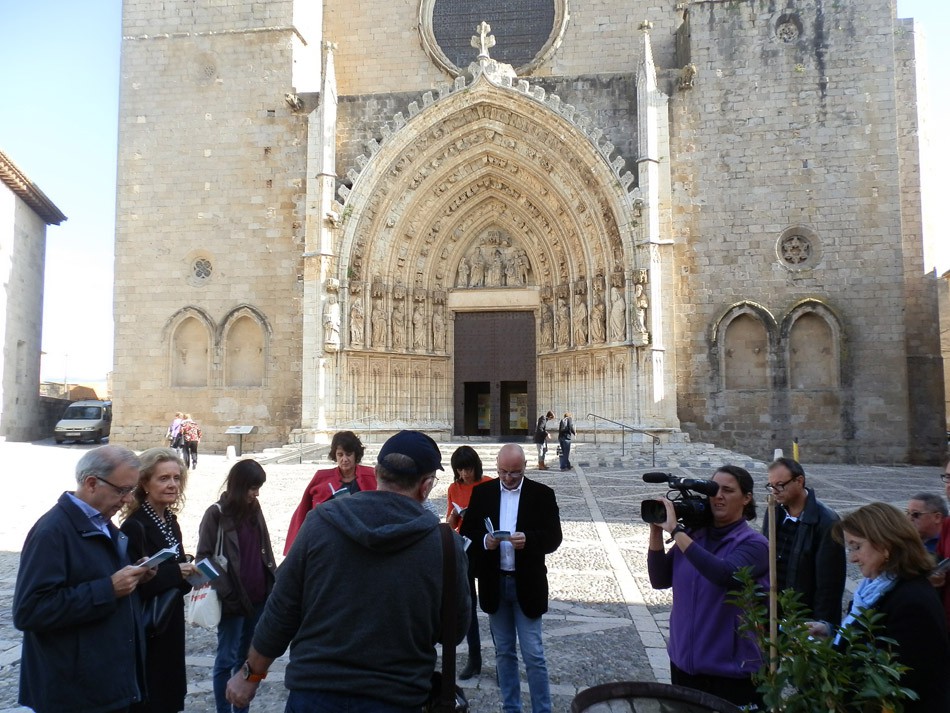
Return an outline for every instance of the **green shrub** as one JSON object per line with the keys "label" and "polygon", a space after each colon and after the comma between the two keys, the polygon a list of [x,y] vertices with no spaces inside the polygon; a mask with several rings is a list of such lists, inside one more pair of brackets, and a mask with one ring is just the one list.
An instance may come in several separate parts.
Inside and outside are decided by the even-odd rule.
{"label": "green shrub", "polygon": [[848,644],[839,650],[834,647],[832,639],[809,636],[806,611],[797,592],[786,590],[778,595],[780,617],[776,645],[776,664],[774,672],[769,664],[771,641],[769,627],[768,594],[760,589],[746,569],[737,574],[742,586],[729,599],[744,612],[740,630],[754,637],[763,652],[765,665],[753,678],[764,698],[767,710],[779,713],[902,713],[904,700],[918,698],[914,692],[900,686],[900,676],[907,669],[897,662],[891,648],[895,641],[877,634],[882,628],[883,615],[870,609],[862,613],[841,635]]}

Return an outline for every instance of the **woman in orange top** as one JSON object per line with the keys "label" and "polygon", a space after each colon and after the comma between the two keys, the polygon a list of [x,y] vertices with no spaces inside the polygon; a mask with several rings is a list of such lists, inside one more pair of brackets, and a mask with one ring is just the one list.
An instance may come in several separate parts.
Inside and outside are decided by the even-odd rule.
{"label": "woman in orange top", "polygon": [[342,431],[335,434],[330,444],[329,457],[338,464],[335,468],[318,470],[308,485],[291,519],[284,551],[287,555],[309,511],[318,505],[340,495],[351,494],[361,491],[378,489],[374,467],[359,465],[365,449],[358,437],[352,431]]}
{"label": "woman in orange top", "polygon": [[[493,480],[484,476],[481,460],[475,450],[468,446],[460,446],[453,454],[450,461],[454,475],[454,482],[449,485],[447,497],[447,511],[446,520],[456,531],[460,529],[465,510],[468,506],[474,486]],[[459,675],[459,680],[466,680],[481,674],[481,663],[480,636],[477,618],[477,597],[473,572],[470,567],[469,572],[469,581],[472,603],[472,618],[467,637],[469,656],[466,666]]]}

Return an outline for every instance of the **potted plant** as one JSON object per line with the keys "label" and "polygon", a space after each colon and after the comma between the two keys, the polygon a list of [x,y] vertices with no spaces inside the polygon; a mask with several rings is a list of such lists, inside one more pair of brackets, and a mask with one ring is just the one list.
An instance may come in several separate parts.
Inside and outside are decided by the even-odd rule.
{"label": "potted plant", "polygon": [[917,698],[914,692],[900,686],[900,676],[906,668],[897,662],[890,648],[894,641],[879,635],[881,615],[869,608],[841,633],[846,645],[835,646],[832,638],[817,638],[809,634],[806,613],[797,592],[786,590],[778,594],[779,609],[782,613],[775,642],[771,637],[767,594],[760,589],[746,570],[738,574],[741,585],[730,600],[743,611],[740,631],[756,639],[763,653],[765,664],[754,677],[769,712],[781,713],[902,713],[904,700]]}

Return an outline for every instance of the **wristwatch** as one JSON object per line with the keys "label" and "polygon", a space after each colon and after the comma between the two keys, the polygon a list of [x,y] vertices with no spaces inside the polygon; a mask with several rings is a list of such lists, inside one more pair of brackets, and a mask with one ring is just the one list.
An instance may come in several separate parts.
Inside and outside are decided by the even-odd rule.
{"label": "wristwatch", "polygon": [[250,668],[249,662],[245,661],[241,670],[243,678],[248,681],[254,683],[258,683],[266,679],[267,673],[259,674],[253,673]]}
{"label": "wristwatch", "polygon": [[675,535],[679,533],[686,533],[686,528],[681,524],[677,524],[669,533],[668,543],[672,543],[675,539]]}

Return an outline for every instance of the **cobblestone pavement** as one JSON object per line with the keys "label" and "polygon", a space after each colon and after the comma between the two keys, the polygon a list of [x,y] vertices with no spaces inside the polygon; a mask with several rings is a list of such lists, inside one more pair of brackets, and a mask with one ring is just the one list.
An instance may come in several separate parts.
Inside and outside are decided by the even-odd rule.
{"label": "cobblestone pavement", "polygon": [[[631,456],[615,447],[578,444],[572,455],[578,467],[574,472],[530,471],[529,476],[549,485],[557,491],[565,539],[559,550],[548,559],[551,594],[550,612],[544,617],[544,635],[555,711],[566,712],[575,693],[594,684],[620,680],[668,681],[668,660],[664,649],[670,602],[669,591],[652,591],[644,568],[649,528],[639,519],[640,500],[662,494],[656,486],[643,483],[640,476],[647,470],[666,470],[685,477],[710,477],[715,464],[730,461],[751,469],[756,479],[758,500],[764,509],[765,464],[720,449],[674,448],[660,454],[655,468],[650,455]],[[12,625],[11,607],[20,547],[29,528],[63,491],[74,487],[73,466],[87,446],[58,446],[44,442],[36,444],[0,444],[8,487],[0,507],[0,713],[27,710],[16,706],[21,636]],[[809,485],[815,487],[821,499],[840,512],[879,499],[904,507],[909,496],[920,490],[943,493],[938,468],[895,466],[806,466]],[[288,519],[316,465],[267,465],[268,480],[261,492],[261,502],[270,528],[275,552],[282,552]],[[198,525],[204,509],[216,499],[231,463],[222,456],[201,455],[198,468],[189,477],[186,506],[180,517],[187,548],[194,551]],[[187,641],[189,688],[186,711],[214,712],[210,675],[215,645],[214,632],[190,628]],[[485,664],[481,677],[463,683],[474,712],[500,711],[487,617],[480,613]],[[286,661],[278,660],[250,710],[256,713],[282,712],[286,694],[281,678]],[[442,476],[431,498],[443,505],[451,474]],[[489,474],[495,445],[481,449]],[[455,445],[441,444],[446,464]],[[459,666],[463,666],[467,653],[463,642],[459,652]],[[530,708],[524,684],[525,710]]]}

